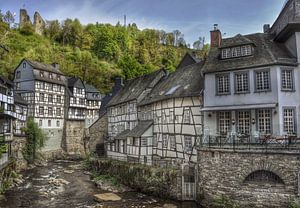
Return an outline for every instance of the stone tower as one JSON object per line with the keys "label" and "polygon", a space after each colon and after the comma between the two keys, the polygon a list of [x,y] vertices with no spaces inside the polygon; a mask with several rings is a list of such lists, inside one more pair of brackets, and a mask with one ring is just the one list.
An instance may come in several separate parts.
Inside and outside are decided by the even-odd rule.
{"label": "stone tower", "polygon": [[40,35],[42,35],[44,31],[45,26],[45,22],[42,18],[40,14],[37,12],[35,12],[34,17],[34,22],[35,32]]}
{"label": "stone tower", "polygon": [[27,13],[28,12],[24,9],[20,9],[20,17],[19,26],[21,29],[24,25],[28,24],[32,24],[29,16]]}

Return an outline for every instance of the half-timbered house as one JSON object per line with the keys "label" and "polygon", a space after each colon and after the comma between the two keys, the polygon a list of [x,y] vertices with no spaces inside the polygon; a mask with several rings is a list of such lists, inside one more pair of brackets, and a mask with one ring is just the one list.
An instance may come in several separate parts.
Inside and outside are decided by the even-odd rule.
{"label": "half-timbered house", "polygon": [[15,88],[16,92],[20,94],[24,100],[28,102],[28,116],[33,117],[35,121],[43,130],[47,135],[49,139],[48,139],[44,148],[44,151],[53,151],[60,150],[61,146],[61,142],[63,135],[63,131],[65,111],[65,95],[66,81],[65,77],[59,69],[59,64],[45,64],[26,59],[23,59],[15,70],[14,78]]}
{"label": "half-timbered house", "polygon": [[101,105],[101,101],[102,97],[100,93],[94,86],[84,83],[86,94],[86,112],[85,127],[87,128],[95,122],[99,117],[99,112]]}
{"label": "half-timbered house", "polygon": [[141,139],[141,146],[146,146],[151,147],[151,154],[148,154],[147,161],[153,160],[153,163],[157,163],[169,165],[175,165],[197,161],[196,142],[202,134],[202,113],[199,111],[202,106],[202,96],[204,80],[201,71],[203,63],[201,62],[196,62],[196,63],[181,67],[174,72],[165,77],[157,84],[148,96],[144,98],[142,102],[139,103],[139,120],[144,121],[152,120],[153,139],[149,140]]}
{"label": "half-timbered house", "polygon": [[123,160],[127,160],[127,158],[134,160],[138,160],[137,154],[132,157],[127,155],[127,133],[134,129],[138,124],[138,114],[137,105],[141,100],[147,96],[152,89],[160,80],[167,73],[162,69],[146,75],[144,75],[126,82],[124,87],[114,96],[108,104],[107,108],[108,116],[108,142],[106,146],[108,156]]}

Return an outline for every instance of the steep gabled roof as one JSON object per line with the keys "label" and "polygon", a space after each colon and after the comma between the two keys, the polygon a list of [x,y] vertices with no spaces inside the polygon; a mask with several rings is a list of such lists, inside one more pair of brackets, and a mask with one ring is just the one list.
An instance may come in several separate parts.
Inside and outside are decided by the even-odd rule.
{"label": "steep gabled roof", "polygon": [[163,100],[173,98],[199,96],[203,89],[204,85],[204,79],[202,75],[202,71],[203,61],[198,63],[194,64],[178,69],[161,80],[153,89],[149,94],[149,95],[142,100],[139,105],[144,105]]}
{"label": "steep gabled roof", "polygon": [[154,80],[161,77],[159,76],[161,73],[165,73],[165,69],[161,69],[156,71],[149,74],[144,75],[127,81],[125,85],[111,100],[108,104],[108,106],[112,106],[126,102],[137,99],[147,88],[151,88],[155,86],[151,86],[157,83]]}
{"label": "steep gabled roof", "polygon": [[63,73],[52,65],[50,64],[46,64],[31,60],[27,59],[23,59],[35,69],[37,69],[45,71],[54,73],[58,74],[63,75]]}
{"label": "steep gabled roof", "polygon": [[200,62],[200,60],[194,55],[190,52],[187,52],[180,62],[177,68],[181,68],[186,66]]}
{"label": "steep gabled roof", "polygon": [[95,93],[101,93],[92,85],[84,83],[85,88],[86,92]]}
{"label": "steep gabled roof", "polygon": [[[266,66],[275,65],[283,65],[296,66],[297,62],[296,58],[290,54],[284,44],[274,42],[273,38],[270,34],[258,33],[252,34],[243,36],[239,35],[232,38],[224,39],[223,38],[221,47],[219,48],[211,48],[207,58],[203,67],[203,72],[206,73],[228,71],[233,70],[250,68]],[[231,47],[239,45],[244,45],[247,44],[252,44],[254,50],[253,55],[249,56],[222,60],[220,57],[221,53],[221,48],[226,47]]]}
{"label": "steep gabled roof", "polygon": [[76,77],[67,77],[67,83],[69,88],[74,88],[72,87],[80,88],[84,89],[85,88],[84,84],[80,78]]}

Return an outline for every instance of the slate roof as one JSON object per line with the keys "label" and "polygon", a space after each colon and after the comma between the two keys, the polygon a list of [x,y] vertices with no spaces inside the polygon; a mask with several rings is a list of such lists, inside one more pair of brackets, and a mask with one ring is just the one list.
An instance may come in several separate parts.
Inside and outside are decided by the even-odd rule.
{"label": "slate roof", "polygon": [[151,120],[147,121],[139,121],[138,125],[129,132],[126,136],[128,137],[132,137],[137,138],[143,135],[148,128],[149,130],[149,128],[153,123],[153,121]]}
{"label": "slate roof", "polygon": [[68,87],[72,87],[73,89],[73,87],[80,88],[84,89],[85,88],[83,83],[80,78],[76,77],[67,77],[67,79]]}
{"label": "slate roof", "polygon": [[116,136],[115,139],[120,140],[125,140],[126,139],[128,134],[129,134],[130,130],[128,129],[127,129],[123,131]]}
{"label": "slate roof", "polygon": [[198,63],[194,64],[184,67],[178,69],[161,80],[152,90],[147,97],[145,97],[138,105],[144,105],[148,104],[162,100],[173,98],[199,96],[204,86],[204,78],[201,71],[202,70],[203,62]]}
{"label": "slate roof", "polygon": [[199,59],[190,52],[187,52],[180,62],[177,68],[181,68],[186,66],[200,62],[201,60]]}
{"label": "slate roof", "polygon": [[0,83],[2,83],[4,85],[9,85],[11,87],[15,86],[14,85],[14,83],[12,81],[1,75],[0,74],[0,78],[1,82]]}
{"label": "slate roof", "polygon": [[[277,43],[273,41],[273,37],[269,34],[263,33],[256,33],[243,36],[242,35],[238,35],[232,38],[223,39],[222,43],[220,48],[211,48],[207,58],[203,67],[203,72],[206,73],[228,71],[233,70],[274,65],[283,65],[296,66],[297,62],[296,58],[290,54],[285,46],[281,43]],[[244,45],[247,44],[252,44],[255,52],[251,56],[235,58],[222,60],[220,57],[221,52],[221,48],[228,47],[233,47],[239,45]]]}
{"label": "slate roof", "polygon": [[95,93],[101,93],[92,85],[90,85],[85,83],[84,85],[85,87],[86,92]]}
{"label": "slate roof", "polygon": [[149,74],[144,75],[127,81],[125,85],[111,100],[108,104],[108,106],[112,106],[126,102],[137,99],[144,91],[145,89],[155,87],[150,84],[157,78],[160,73],[165,73],[165,69],[161,69],[156,71]]}
{"label": "slate roof", "polygon": [[31,60],[27,59],[25,59],[33,68],[45,71],[54,73],[58,74],[63,75],[63,73],[52,65],[50,64],[46,64]]}
{"label": "slate roof", "polygon": [[27,105],[29,104],[22,98],[20,94],[16,93],[14,93],[14,102],[18,104]]}

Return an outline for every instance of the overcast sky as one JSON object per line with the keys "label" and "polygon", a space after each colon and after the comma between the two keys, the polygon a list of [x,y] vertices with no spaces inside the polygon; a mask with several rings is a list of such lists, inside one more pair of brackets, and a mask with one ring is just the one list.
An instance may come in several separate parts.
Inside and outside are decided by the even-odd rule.
{"label": "overcast sky", "polygon": [[116,24],[118,21],[123,22],[123,17],[126,13],[127,19],[127,23],[131,23],[135,22],[140,29],[151,28],[162,29],[168,31],[179,30],[183,33],[188,43],[192,43],[200,36],[205,36],[207,42],[209,39],[209,33],[214,23],[218,23],[222,33],[226,33],[224,37],[229,37],[239,33],[244,34],[262,32],[263,24],[267,23],[272,24],[278,15],[283,6],[285,0],[0,0],[0,8],[3,12],[9,10],[17,13],[17,19],[20,8],[26,8],[32,18],[34,11],[38,11],[46,21],[55,19],[62,20],[68,18],[78,18],[83,24],[99,22],[100,23],[107,23]]}

